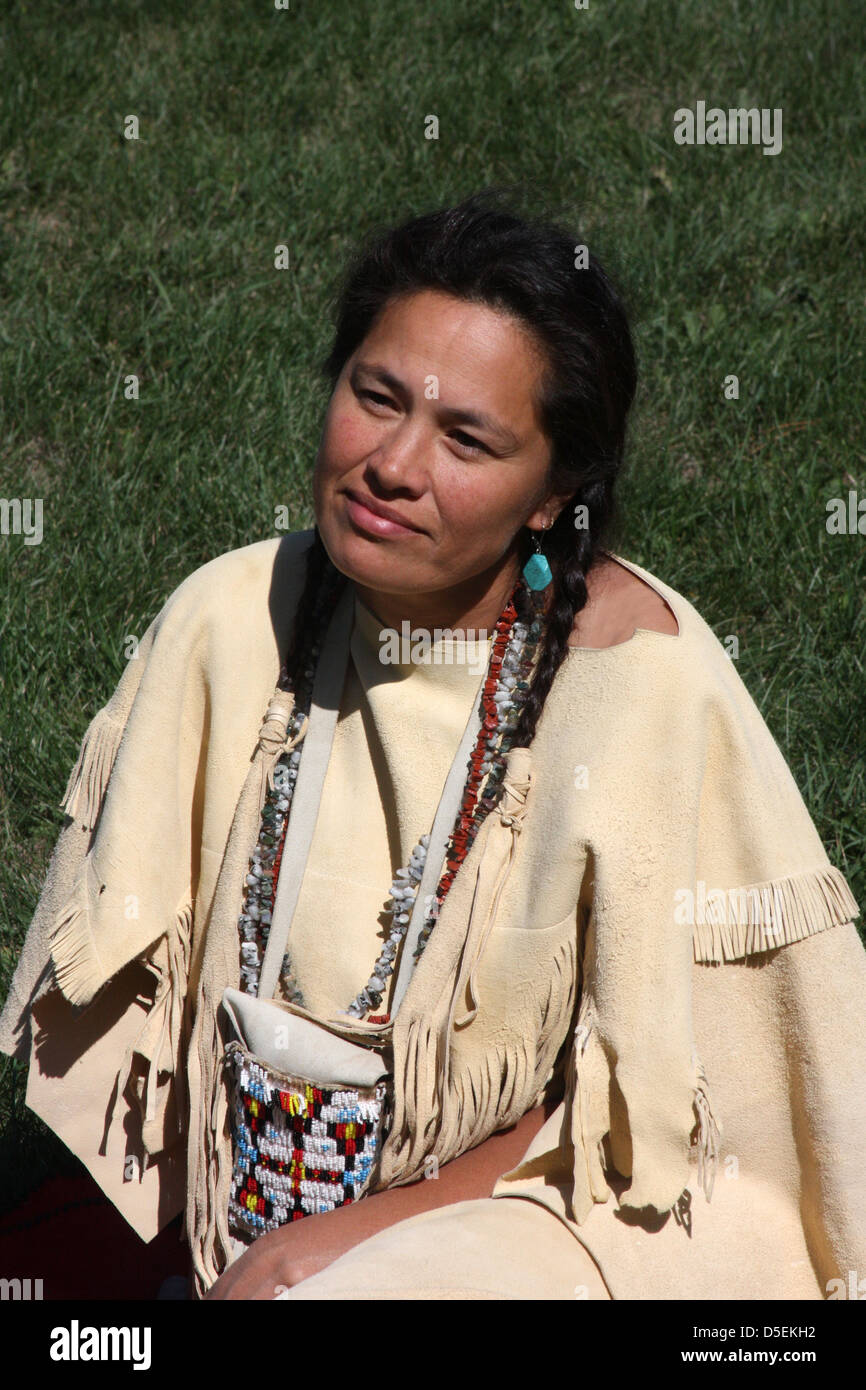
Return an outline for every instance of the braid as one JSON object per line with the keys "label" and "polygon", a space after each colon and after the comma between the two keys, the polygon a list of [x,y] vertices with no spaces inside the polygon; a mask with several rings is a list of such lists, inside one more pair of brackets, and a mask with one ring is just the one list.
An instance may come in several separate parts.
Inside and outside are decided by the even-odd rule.
{"label": "braid", "polygon": [[568,503],[543,539],[554,582],[542,595],[518,583],[513,599],[522,623],[541,618],[540,642],[510,746],[530,746],[556,674],[565,659],[576,614],[587,604],[587,579],[614,512],[614,488],[624,463],[627,419],[637,384],[637,365],[625,305],[594,252],[580,267],[573,253],[586,240],[570,219],[551,215],[535,187],[523,189],[488,187],[451,206],[436,208],[395,225],[373,229],[347,267],[337,298],[337,315],[331,349],[321,365],[333,391],[349,358],[360,347],[388,304],[423,290],[435,290],[511,317],[533,339],[545,368],[533,400],[541,428],[551,445],[550,496],[567,497],[588,507],[589,529],[577,529]]}
{"label": "braid", "polygon": [[[549,533],[549,545],[546,552],[553,574],[553,592],[545,617],[545,632],[541,650],[515,732],[513,746],[529,747],[534,739],[536,728],[557,671],[567,655],[569,638],[576,614],[585,607],[588,597],[586,577],[597,555],[602,535],[607,532],[614,511],[613,482],[608,480],[587,485],[575,494],[573,503],[586,505],[591,521],[589,528],[575,531],[572,522],[573,506],[566,504]],[[521,622],[531,620],[533,599],[521,585],[515,600]]]}
{"label": "braid", "polygon": [[[544,636],[528,692],[520,713],[511,746],[530,747],[555,676],[566,657],[575,617],[588,601],[587,576],[597,556],[602,536],[609,528],[615,507],[612,480],[587,485],[574,494],[572,505],[566,504],[547,536],[546,554],[553,574],[553,593],[545,610],[544,600],[521,583],[516,589],[514,599],[519,620],[528,624],[539,614],[544,619]],[[300,706],[311,689],[314,669],[306,664],[308,652],[326,614],[332,609],[347,578],[332,564],[317,525],[307,554],[304,586],[295,613],[293,632],[278,684],[280,689],[294,690]],[[573,506],[585,505],[592,520],[589,528],[574,531],[571,521]]]}
{"label": "braid", "polygon": [[307,658],[314,638],[320,630],[323,617],[330,613],[345,582],[346,578],[333,564],[324,546],[318,526],[314,526],[314,536],[306,556],[305,583],[295,612],[292,636],[285,661],[281,668],[278,684],[280,689],[294,691],[299,706],[303,706],[311,688],[314,671]]}

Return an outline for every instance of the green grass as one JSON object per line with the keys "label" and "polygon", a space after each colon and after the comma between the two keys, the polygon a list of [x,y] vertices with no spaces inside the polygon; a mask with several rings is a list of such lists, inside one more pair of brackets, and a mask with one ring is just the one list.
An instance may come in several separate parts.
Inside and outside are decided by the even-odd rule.
{"label": "green grass", "polygon": [[[328,344],[330,297],[345,255],[368,226],[458,198],[488,182],[532,181],[574,217],[623,282],[634,311],[642,373],[619,549],[688,596],[719,635],[740,638],[739,670],[787,758],[831,857],[866,902],[866,705],[863,650],[866,538],[826,534],[826,500],[866,486],[864,446],[864,85],[861,7],[827,0],[722,0],[715,4],[590,1],[589,10],[529,0],[322,3],[292,0],[289,12],[235,0],[209,5],[29,2],[11,6],[3,22],[0,172],[0,496],[44,498],[43,544],[0,536],[3,602],[0,636],[0,989],[4,995],[62,818],[57,806],[87,720],[111,693],[124,665],[124,640],[143,629],[181,578],[213,555],[274,533],[274,507],[288,502],[294,530],[311,524],[309,477],[326,395],[314,366]],[[75,1160],[23,1105],[24,1067],[0,1060],[0,1204],[9,1205],[48,1172],[75,1170]],[[696,103],[783,108],[783,152],[772,159],[753,147],[678,147],[673,140],[673,111]],[[730,372],[740,377],[740,400],[725,401],[721,383]],[[141,399],[124,400],[126,374],[141,376]],[[290,271],[273,269],[274,246],[289,245]],[[140,117],[140,141],[121,138],[129,113]],[[440,117],[439,141],[424,139],[425,116]]]}

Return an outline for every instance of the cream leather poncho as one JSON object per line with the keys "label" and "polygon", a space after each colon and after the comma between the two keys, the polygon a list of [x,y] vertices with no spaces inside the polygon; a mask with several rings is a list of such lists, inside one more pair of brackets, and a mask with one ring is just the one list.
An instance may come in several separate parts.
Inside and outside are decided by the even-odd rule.
{"label": "cream leather poncho", "polygon": [[[395,1115],[381,1158],[379,1188],[417,1179],[431,1154],[444,1164],[535,1106],[557,1069],[566,1087],[558,1124],[556,1213],[580,1229],[617,1186],[620,1209],[671,1211],[696,1170],[709,1195],[721,1133],[713,1105],[712,1060],[697,1054],[692,1025],[693,963],[748,960],[852,920],[859,910],[841,873],[831,865],[782,755],[718,640],[686,598],[633,565],[667,599],[680,624],[677,638],[641,629],[619,647],[570,650],[549,696],[531,749],[511,752],[505,796],[472,845],[391,1027],[347,1026],[346,1036],[387,1042],[395,1076]],[[230,1258],[226,1211],[231,1155],[222,1055],[221,991],[239,983],[237,917],[268,770],[284,747],[291,699],[273,693],[302,582],[309,531],[230,552],[195,572],[176,590],[147,632],[112,697],[88,730],[63,803],[68,813],[0,1024],[0,1048],[31,1059],[27,1101],[69,1144],[142,1237],[148,1240],[184,1206],[199,1290],[209,1287]],[[847,1227],[866,1256],[863,1208]],[[514,1172],[517,1182],[539,1176],[538,1161]],[[845,1201],[862,1203],[865,1190],[849,1184]],[[302,755],[299,778],[321,775]]]}

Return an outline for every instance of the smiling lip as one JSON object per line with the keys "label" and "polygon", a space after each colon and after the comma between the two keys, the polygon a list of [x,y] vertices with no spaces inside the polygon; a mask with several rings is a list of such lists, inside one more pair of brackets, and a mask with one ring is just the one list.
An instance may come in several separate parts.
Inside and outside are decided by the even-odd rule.
{"label": "smiling lip", "polygon": [[362,497],[347,490],[346,494],[350,519],[361,529],[375,535],[390,535],[418,533],[420,529],[411,525],[401,517],[399,513],[372,498]]}

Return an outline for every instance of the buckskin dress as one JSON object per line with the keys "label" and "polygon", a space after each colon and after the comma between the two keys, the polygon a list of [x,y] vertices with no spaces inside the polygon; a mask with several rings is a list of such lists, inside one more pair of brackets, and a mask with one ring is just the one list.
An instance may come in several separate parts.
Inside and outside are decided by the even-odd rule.
{"label": "buckskin dress", "polygon": [[[531,750],[512,750],[503,804],[487,817],[456,880],[387,1035],[395,1078],[395,1120],[382,1148],[379,1188],[417,1180],[431,1155],[444,1164],[549,1097],[560,1102],[518,1166],[499,1178],[490,1197],[425,1213],[377,1234],[289,1292],[288,1298],[828,1298],[866,1272],[866,956],[854,924],[859,908],[824,848],[776,743],[715,635],[684,596],[638,566],[622,561],[666,598],[678,621],[678,636],[642,630],[615,648],[571,648],[546,703]],[[200,1294],[233,1258],[226,1217],[232,1150],[220,1058],[226,1040],[218,1006],[225,986],[239,987],[238,913],[268,769],[285,745],[289,703],[273,694],[302,580],[308,531],[218,556],[183,582],[151,625],[112,698],[90,724],[63,803],[68,814],[0,1021],[0,1048],[30,1061],[27,1101],[75,1151],[144,1240],[184,1209]],[[323,777],[322,799],[288,947],[309,1010],[332,1018],[364,985],[381,943],[381,914],[393,873],[428,826],[481,675],[466,663],[383,666],[375,617],[352,596],[351,656],[328,766],[301,758],[299,777]],[[346,1032],[354,1041],[386,1035],[361,1022]]]}

